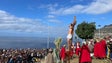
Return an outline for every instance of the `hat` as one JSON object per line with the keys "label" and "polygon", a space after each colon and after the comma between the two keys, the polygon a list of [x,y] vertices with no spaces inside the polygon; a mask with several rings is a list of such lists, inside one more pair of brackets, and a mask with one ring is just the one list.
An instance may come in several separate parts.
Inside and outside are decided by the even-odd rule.
{"label": "hat", "polygon": [[112,41],[112,39],[109,40]]}
{"label": "hat", "polygon": [[49,50],[50,51],[52,51],[51,47]]}
{"label": "hat", "polygon": [[95,42],[100,42],[102,40],[99,38],[94,39],[97,41]]}
{"label": "hat", "polygon": [[83,41],[83,44],[86,44],[86,41]]}
{"label": "hat", "polygon": [[63,47],[66,47],[66,45],[63,45]]}

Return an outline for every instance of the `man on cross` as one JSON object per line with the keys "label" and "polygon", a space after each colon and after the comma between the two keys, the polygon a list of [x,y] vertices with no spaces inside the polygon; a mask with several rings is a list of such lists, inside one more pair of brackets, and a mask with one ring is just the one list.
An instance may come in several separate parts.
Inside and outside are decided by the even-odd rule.
{"label": "man on cross", "polygon": [[76,24],[76,16],[74,16],[74,19],[73,24],[72,22],[69,26],[69,30],[68,32],[67,39],[68,49],[70,52],[71,48],[72,42],[74,31],[74,27]]}

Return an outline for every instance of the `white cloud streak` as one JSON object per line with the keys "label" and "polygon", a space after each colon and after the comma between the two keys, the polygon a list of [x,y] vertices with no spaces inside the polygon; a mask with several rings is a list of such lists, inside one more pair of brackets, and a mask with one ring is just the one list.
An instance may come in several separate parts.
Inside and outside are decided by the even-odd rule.
{"label": "white cloud streak", "polygon": [[112,7],[111,3],[112,5],[112,0],[97,0],[96,2],[92,2],[90,6],[89,5],[86,9],[85,8],[83,12],[91,14],[101,14],[106,13],[112,11]]}
{"label": "white cloud streak", "polygon": [[[42,23],[44,22],[40,19],[35,19],[23,18],[17,17],[13,15],[9,14],[9,13],[2,10],[0,10],[0,30],[10,30],[22,32],[34,32],[43,34],[47,35],[49,33],[53,35],[63,34],[61,33],[65,31],[65,28],[63,27],[58,27],[48,26],[48,24],[46,23]],[[59,22],[57,21],[51,21],[54,22]],[[54,16],[49,16],[50,18]],[[57,30],[59,31],[54,31]]]}
{"label": "white cloud streak", "polygon": [[51,18],[51,19],[56,17],[53,15],[48,15],[47,18]]}
{"label": "white cloud streak", "polygon": [[[44,30],[41,30],[45,27],[47,27],[40,21],[38,20],[40,19],[36,19],[22,18],[16,17],[12,15],[11,15],[6,12],[2,10],[0,10],[0,29],[6,30],[10,29],[8,30],[14,30],[19,31],[17,30],[21,31],[30,32],[36,32],[40,31],[39,32]],[[27,31],[27,30],[28,30],[29,31]]]}
{"label": "white cloud streak", "polygon": [[101,14],[106,13],[112,11],[112,7],[111,3],[112,5],[112,0],[96,0],[92,2],[88,5],[78,5],[80,4],[69,7],[65,7],[57,9],[54,7],[50,6],[49,9],[49,13],[51,14],[58,15],[62,15],[75,14],[79,13],[78,14],[80,13],[91,14]]}
{"label": "white cloud streak", "polygon": [[48,21],[52,23],[60,23],[62,22],[56,19],[49,19]]}

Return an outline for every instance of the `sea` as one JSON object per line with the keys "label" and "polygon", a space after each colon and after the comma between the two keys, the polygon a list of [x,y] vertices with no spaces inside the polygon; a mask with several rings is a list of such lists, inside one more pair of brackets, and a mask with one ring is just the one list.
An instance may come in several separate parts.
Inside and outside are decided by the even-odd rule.
{"label": "sea", "polygon": [[[54,42],[56,38],[51,37],[49,38],[49,42],[48,41],[48,37],[0,37],[0,48],[39,48],[37,49],[44,48],[48,48],[47,45],[49,43],[49,48],[55,48]],[[61,46],[65,44],[67,44],[66,38],[62,38],[62,41]],[[76,42],[75,40],[74,42]]]}
{"label": "sea", "polygon": [[[0,37],[0,48],[40,48],[38,49],[43,48],[48,48],[47,45],[49,43],[49,48],[55,48],[54,42],[55,38],[49,38],[49,42],[48,42],[48,38],[46,37]],[[66,43],[64,38],[62,42],[64,43],[62,44]]]}

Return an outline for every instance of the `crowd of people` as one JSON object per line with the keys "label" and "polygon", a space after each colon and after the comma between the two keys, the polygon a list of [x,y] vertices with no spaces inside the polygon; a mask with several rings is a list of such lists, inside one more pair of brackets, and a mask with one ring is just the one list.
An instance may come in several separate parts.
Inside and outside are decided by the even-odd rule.
{"label": "crowd of people", "polygon": [[41,59],[42,59],[47,55],[48,51],[47,49],[32,49],[29,48],[25,49],[0,49],[0,63],[37,63],[38,62],[39,63]]}

